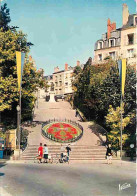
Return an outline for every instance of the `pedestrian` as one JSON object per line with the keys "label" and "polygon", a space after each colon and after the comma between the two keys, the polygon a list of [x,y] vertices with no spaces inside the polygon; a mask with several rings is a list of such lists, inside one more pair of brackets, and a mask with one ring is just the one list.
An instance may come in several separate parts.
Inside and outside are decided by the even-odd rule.
{"label": "pedestrian", "polygon": [[76,117],[78,116],[78,111],[76,110],[75,118]]}
{"label": "pedestrian", "polygon": [[111,144],[108,144],[106,154],[107,158],[107,162],[108,164],[112,164],[112,153]]}
{"label": "pedestrian", "polygon": [[40,143],[40,145],[38,149],[38,153],[39,157],[38,156],[39,163],[42,163],[43,151],[42,143]]}
{"label": "pedestrian", "polygon": [[48,163],[48,148],[46,144],[44,144],[44,163]]}
{"label": "pedestrian", "polygon": [[70,144],[68,144],[66,148],[67,154],[67,160],[69,164],[69,160],[70,150],[71,152]]}
{"label": "pedestrian", "polygon": [[61,143],[60,154],[61,162],[63,162],[64,150],[65,150],[62,144]]}

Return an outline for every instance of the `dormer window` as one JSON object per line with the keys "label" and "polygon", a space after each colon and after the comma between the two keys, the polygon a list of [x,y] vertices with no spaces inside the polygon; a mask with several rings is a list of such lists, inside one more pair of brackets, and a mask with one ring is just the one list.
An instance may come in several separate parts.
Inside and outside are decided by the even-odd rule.
{"label": "dormer window", "polygon": [[99,41],[98,44],[98,49],[102,49],[103,47],[103,41]]}
{"label": "dormer window", "polygon": [[134,34],[130,34],[126,35],[128,36],[128,45],[130,45],[134,44]]}
{"label": "dormer window", "polygon": [[109,39],[109,47],[114,47],[115,45],[115,39]]}

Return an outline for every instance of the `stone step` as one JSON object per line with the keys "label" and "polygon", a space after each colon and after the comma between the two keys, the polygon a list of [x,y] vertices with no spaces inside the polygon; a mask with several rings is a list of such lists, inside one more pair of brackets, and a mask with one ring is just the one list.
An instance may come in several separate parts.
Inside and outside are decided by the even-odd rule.
{"label": "stone step", "polygon": [[[107,154],[105,152],[101,152],[97,153],[92,152],[88,153],[89,152],[84,152],[74,153],[74,152],[70,154],[70,156],[74,155],[72,156],[77,155],[102,155]],[[35,156],[39,154],[37,153],[24,153],[26,154],[22,154],[22,156]],[[60,153],[58,153],[52,152],[54,153],[49,152],[49,154],[54,155],[60,155]]]}
{"label": "stone step", "polygon": [[[106,150],[105,146],[101,146],[83,145],[71,145],[70,148],[71,146],[70,160],[90,160],[94,159],[98,160],[101,159],[105,160]],[[34,160],[34,159],[38,154],[38,149],[39,145],[29,145],[25,151],[23,153],[21,157],[22,160]],[[54,160],[58,160],[60,157],[60,148],[61,148],[60,144],[58,145],[48,145],[49,154],[53,157]],[[68,145],[66,144],[65,143],[64,148]]]}
{"label": "stone step", "polygon": [[[102,149],[103,150],[91,150],[87,149],[89,150],[81,149],[83,150],[79,149],[81,150],[71,150],[71,153],[78,153],[83,152],[83,153],[87,152],[91,153],[89,152],[96,152],[94,153],[102,152],[103,153],[107,151]],[[38,153],[38,150],[27,150],[25,151],[23,152],[25,153]],[[60,153],[60,150],[56,150],[52,149],[52,150],[47,151],[50,153]]]}
{"label": "stone step", "polygon": [[[105,160],[105,158],[103,157],[92,157],[84,158],[80,157],[82,158],[72,158],[68,159],[71,161],[72,160]],[[31,157],[29,158],[21,158],[21,160],[33,160],[35,159]],[[58,159],[53,159],[56,161],[58,161]]]}
{"label": "stone step", "polygon": [[[70,155],[70,159],[72,157],[105,157],[105,155],[103,154],[96,154],[88,155],[90,154],[87,154],[83,155]],[[32,157],[36,157],[39,155],[34,156],[36,155],[29,156],[31,155],[25,155],[21,157],[25,158],[29,157],[27,158]],[[55,155],[57,154],[51,154],[51,156],[55,158],[56,157],[58,157],[59,159],[60,155],[61,154]]]}
{"label": "stone step", "polygon": [[[91,150],[106,150],[105,146],[104,148],[97,147],[95,148],[84,147],[80,147],[76,148],[77,147],[73,148],[75,147],[71,147],[71,150],[86,150],[84,149]],[[50,150],[60,150],[60,148],[58,148],[56,147],[57,148],[53,147],[49,148],[51,147],[47,148]],[[31,147],[27,148],[27,150],[38,150],[38,148],[32,147],[34,148],[29,148]]]}
{"label": "stone step", "polygon": [[[79,147],[77,148],[82,147],[90,147],[94,148],[99,147],[99,148],[103,148],[106,146],[100,146],[86,145],[75,145],[77,144],[73,145],[73,144],[69,146],[71,147]],[[61,145],[61,144],[56,145],[58,144],[53,145],[55,144],[50,145],[52,144],[46,145],[49,147],[58,147],[58,149]],[[28,147],[39,147],[39,145],[28,145]],[[61,146],[65,147],[68,145],[66,144],[64,144]]]}

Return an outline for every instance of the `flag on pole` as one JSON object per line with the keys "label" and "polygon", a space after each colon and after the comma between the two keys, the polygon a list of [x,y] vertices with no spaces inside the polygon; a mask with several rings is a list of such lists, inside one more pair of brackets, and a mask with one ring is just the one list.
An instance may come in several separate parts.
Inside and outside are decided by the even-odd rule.
{"label": "flag on pole", "polygon": [[118,60],[119,75],[120,77],[121,91],[123,98],[124,96],[124,90],[125,86],[126,72],[126,59],[121,59],[123,60]]}
{"label": "flag on pole", "polygon": [[121,86],[122,90],[122,95],[124,98],[124,90],[125,86],[126,72],[126,59],[122,59],[122,85],[121,83],[122,87]]}
{"label": "flag on pole", "polygon": [[118,66],[120,79],[120,83],[121,85],[122,73],[122,60],[120,60],[122,59],[118,60]]}
{"label": "flag on pole", "polygon": [[18,89],[20,92],[22,81],[23,69],[25,57],[25,53],[23,52],[16,51],[16,56],[17,70],[18,84]]}

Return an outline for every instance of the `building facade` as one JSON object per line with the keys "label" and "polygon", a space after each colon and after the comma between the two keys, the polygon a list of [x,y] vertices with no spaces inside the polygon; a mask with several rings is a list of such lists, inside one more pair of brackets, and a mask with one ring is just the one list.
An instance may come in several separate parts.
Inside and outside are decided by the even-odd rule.
{"label": "building facade", "polygon": [[57,66],[54,70],[53,77],[54,89],[55,95],[63,95],[72,94],[73,92],[72,86],[73,72],[73,68],[68,66],[68,64],[65,64],[65,69],[60,71],[59,72],[59,68]]}
{"label": "building facade", "polygon": [[110,19],[108,19],[107,24],[107,33],[105,33],[101,36],[103,37],[95,43],[94,55],[93,64],[97,64],[104,63],[107,58],[110,57],[114,60],[116,60],[120,58],[127,58],[127,60],[128,64],[132,65],[136,64],[137,56],[136,57],[137,49],[137,35],[136,37],[137,31],[137,14],[135,14],[129,15],[128,6],[125,4],[123,4],[123,23],[121,28],[116,29],[116,24],[115,22],[111,22]]}
{"label": "building facade", "polygon": [[81,68],[82,69],[83,69],[83,65],[79,63],[81,62],[79,61],[77,61],[77,63],[75,67],[68,66],[68,65],[66,62],[64,70],[60,70],[59,67],[55,67],[54,69],[54,73],[52,75],[44,76],[44,77],[48,83],[48,87],[47,90],[46,95],[50,95],[50,92],[53,91],[55,92],[55,95],[59,95],[63,96],[68,94],[72,94],[73,93],[72,82],[74,79],[73,72],[76,66],[80,66]]}
{"label": "building facade", "polygon": [[47,75],[49,76],[44,76],[44,78],[47,82],[47,86],[48,86],[46,90],[46,95],[49,95],[50,91],[54,90],[53,76],[54,75]]}

